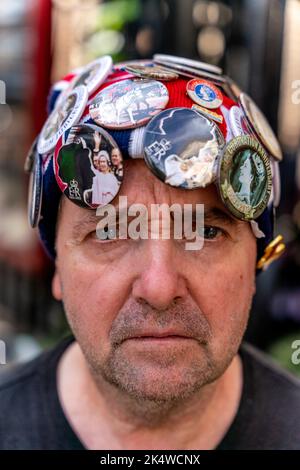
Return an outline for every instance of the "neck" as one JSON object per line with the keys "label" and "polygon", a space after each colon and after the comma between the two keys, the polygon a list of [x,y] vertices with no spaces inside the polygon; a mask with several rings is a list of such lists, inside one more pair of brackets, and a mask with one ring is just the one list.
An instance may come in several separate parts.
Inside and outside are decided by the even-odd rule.
{"label": "neck", "polygon": [[237,411],[240,399],[242,387],[242,369],[240,359],[236,356],[222,376],[214,382],[205,386],[194,396],[183,403],[175,404],[173,408],[167,410],[160,404],[155,415],[152,403],[148,410],[146,402],[138,404],[122,392],[111,385],[95,379],[90,371],[79,346],[76,342],[68,348],[60,362],[58,370],[58,389],[61,403],[69,422],[85,446],[90,449],[191,449],[195,448],[204,449],[212,449],[216,447],[225,435],[231,424]]}

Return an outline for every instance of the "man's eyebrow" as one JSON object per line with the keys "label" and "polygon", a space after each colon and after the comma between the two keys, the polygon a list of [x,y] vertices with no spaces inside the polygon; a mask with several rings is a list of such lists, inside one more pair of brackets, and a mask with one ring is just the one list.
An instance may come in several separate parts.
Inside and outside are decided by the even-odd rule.
{"label": "man's eyebrow", "polygon": [[219,220],[229,225],[237,225],[239,222],[239,220],[232,216],[226,211],[222,209],[219,207],[210,207],[206,209],[204,209],[204,219],[208,221],[211,220]]}
{"label": "man's eyebrow", "polygon": [[96,215],[96,211],[91,211],[83,217],[76,221],[72,227],[72,237],[76,239],[80,234],[89,229],[94,225],[95,229],[100,219]]}

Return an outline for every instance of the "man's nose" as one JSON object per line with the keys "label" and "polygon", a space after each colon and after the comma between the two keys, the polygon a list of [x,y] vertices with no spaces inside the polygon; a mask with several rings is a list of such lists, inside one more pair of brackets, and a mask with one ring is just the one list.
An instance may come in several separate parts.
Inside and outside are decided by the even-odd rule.
{"label": "man's nose", "polygon": [[140,262],[142,266],[139,274],[133,284],[132,293],[133,297],[139,301],[146,302],[154,308],[158,310],[164,310],[170,307],[176,301],[184,299],[188,293],[186,281],[181,272],[181,265],[176,255],[176,249],[172,240],[153,240],[147,242],[147,250]]}

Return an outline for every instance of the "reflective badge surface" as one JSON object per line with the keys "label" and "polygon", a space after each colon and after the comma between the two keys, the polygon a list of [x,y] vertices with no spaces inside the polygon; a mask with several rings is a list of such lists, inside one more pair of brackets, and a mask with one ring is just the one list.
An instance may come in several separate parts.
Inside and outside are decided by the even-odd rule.
{"label": "reflective badge surface", "polygon": [[112,71],[113,66],[113,62],[111,56],[105,56],[96,60],[84,67],[82,72],[76,77],[72,80],[71,85],[72,89],[78,86],[83,85],[87,86],[89,96],[101,86],[101,85]]}
{"label": "reflective badge surface", "polygon": [[89,125],[78,125],[71,128],[60,140],[56,147],[54,155],[54,170],[57,182],[63,193],[73,202],[82,207],[95,208],[110,203],[118,193],[123,179],[123,160],[121,152],[112,137],[104,130],[97,126]]}
{"label": "reflective badge surface", "polygon": [[190,189],[208,186],[216,177],[216,162],[222,153],[225,143],[223,136],[217,125],[206,117],[191,109],[185,108],[172,108],[164,111],[154,118],[146,127],[144,138],[144,159],[154,174],[164,182],[173,186]]}
{"label": "reflective badge surface", "polygon": [[242,220],[247,220],[256,219],[266,208],[270,197],[272,186],[272,175],[269,158],[261,144],[254,138],[250,136],[243,136],[232,139],[226,146],[223,156],[219,162],[219,177],[218,182],[220,194],[224,203],[233,215]]}
{"label": "reflective badge surface", "polygon": [[83,85],[81,85],[68,94],[65,99],[64,99],[57,105],[49,116],[41,132],[38,143],[38,153],[43,154],[53,151],[59,139],[66,130],[78,123],[82,115],[88,99],[88,93],[87,88]]}
{"label": "reflective badge surface", "polygon": [[213,74],[220,75],[222,74],[222,69],[214,65],[186,58],[174,56],[173,55],[161,54],[155,54],[154,56],[154,60],[157,61],[166,62],[189,67],[202,70],[209,72]]}
{"label": "reflective badge surface", "polygon": [[242,135],[247,135],[251,134],[251,130],[249,128],[246,117],[242,110],[239,106],[233,106],[230,108],[229,115],[229,120],[233,136],[236,137]]}
{"label": "reflective badge surface", "polygon": [[219,107],[222,105],[223,99],[222,93],[215,85],[211,83],[206,80],[198,79],[193,79],[187,83],[187,92],[189,96],[193,101],[201,106],[205,107],[209,109],[214,109]]}
{"label": "reflective badge surface", "polygon": [[243,109],[247,117],[250,124],[262,143],[275,159],[282,160],[282,152],[278,141],[272,129],[265,116],[251,98],[245,93],[241,93],[240,97],[240,101]]}
{"label": "reflective badge surface", "polygon": [[160,66],[155,65],[151,66],[147,66],[138,64],[131,64],[124,67],[127,72],[128,72],[143,78],[167,81],[173,80],[178,78],[178,74],[174,72],[168,70]]}
{"label": "reflective badge surface", "polygon": [[42,198],[43,177],[42,174],[42,158],[37,151],[36,146],[32,152],[32,164],[30,176],[28,198],[28,217],[31,227],[36,227],[38,223],[40,218]]}
{"label": "reflective badge surface", "polygon": [[152,80],[125,80],[109,86],[102,90],[93,100],[89,108],[90,114],[93,120],[101,126],[113,129],[124,129],[140,127],[145,124],[154,116],[164,109],[168,103],[169,99],[168,89],[162,83]]}

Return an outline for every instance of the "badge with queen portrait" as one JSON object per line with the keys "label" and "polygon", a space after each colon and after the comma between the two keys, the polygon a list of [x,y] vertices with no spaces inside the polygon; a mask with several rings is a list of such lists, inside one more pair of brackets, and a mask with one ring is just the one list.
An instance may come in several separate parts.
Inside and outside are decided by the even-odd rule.
{"label": "badge with queen portrait", "polygon": [[272,173],[269,158],[261,144],[254,138],[248,135],[236,137],[229,142],[219,163],[219,175],[218,182],[220,194],[223,201],[226,206],[235,217],[247,221],[255,219],[260,216],[267,206],[270,197],[272,185]]}

